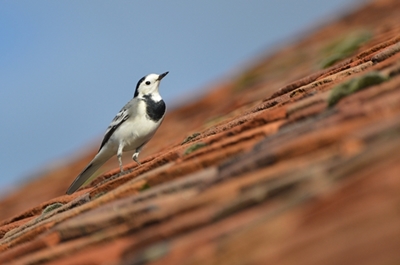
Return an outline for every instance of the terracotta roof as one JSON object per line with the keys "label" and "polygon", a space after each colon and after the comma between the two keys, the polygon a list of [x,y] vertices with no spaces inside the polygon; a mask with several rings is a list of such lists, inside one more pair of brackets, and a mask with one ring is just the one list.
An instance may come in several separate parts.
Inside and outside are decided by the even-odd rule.
{"label": "terracotta roof", "polygon": [[73,161],[39,176],[0,202],[0,263],[25,264],[358,264],[396,264],[400,259],[400,211],[400,154],[400,2],[396,0],[376,0],[334,22],[325,25],[299,40],[263,57],[236,76],[214,88],[201,99],[171,111],[153,140],[141,155],[142,165],[129,164],[125,173],[120,176],[114,160],[105,167],[111,169],[71,196],[63,195],[68,186],[97,150],[97,144],[88,154],[77,156]]}

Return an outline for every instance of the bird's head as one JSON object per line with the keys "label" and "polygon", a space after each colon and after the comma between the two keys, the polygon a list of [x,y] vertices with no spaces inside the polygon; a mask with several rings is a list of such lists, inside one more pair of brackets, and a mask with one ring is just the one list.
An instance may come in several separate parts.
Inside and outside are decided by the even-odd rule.
{"label": "bird's head", "polygon": [[159,75],[157,74],[150,74],[141,78],[138,82],[136,88],[135,92],[134,97],[148,95],[150,95],[154,93],[158,93],[158,90],[160,82],[168,73],[169,72],[165,72],[165,73]]}

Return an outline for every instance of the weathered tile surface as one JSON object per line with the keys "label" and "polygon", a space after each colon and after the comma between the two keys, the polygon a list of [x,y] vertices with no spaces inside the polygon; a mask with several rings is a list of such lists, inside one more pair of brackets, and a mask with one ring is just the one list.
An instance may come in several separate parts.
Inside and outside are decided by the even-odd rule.
{"label": "weathered tile surface", "polygon": [[321,27],[303,38],[259,59],[239,74],[213,88],[204,97],[170,112],[159,131],[141,156],[142,165],[128,164],[126,173],[120,174],[115,160],[110,161],[96,179],[73,195],[63,195],[69,184],[92,157],[97,147],[36,178],[0,201],[0,264],[323,264],[396,264],[400,262],[400,84],[400,2],[396,0],[375,0],[356,11]]}

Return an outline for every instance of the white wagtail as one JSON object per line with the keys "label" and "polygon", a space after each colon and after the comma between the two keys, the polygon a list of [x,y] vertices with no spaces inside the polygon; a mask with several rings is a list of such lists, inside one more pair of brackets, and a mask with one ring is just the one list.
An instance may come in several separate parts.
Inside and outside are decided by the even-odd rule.
{"label": "white wagtail", "polygon": [[139,153],[143,147],[153,136],[160,125],[164,117],[166,106],[159,93],[159,89],[160,81],[169,73],[166,72],[160,75],[156,74],[150,74],[140,79],[137,84],[133,99],[128,102],[115,117],[109,125],[97,154],[94,158],[76,178],[68,189],[66,193],[71,194],[75,192],[90,176],[108,160],[117,153],[120,169],[123,173],[122,160],[122,152],[127,151],[135,150],[132,159],[140,165],[138,159]]}

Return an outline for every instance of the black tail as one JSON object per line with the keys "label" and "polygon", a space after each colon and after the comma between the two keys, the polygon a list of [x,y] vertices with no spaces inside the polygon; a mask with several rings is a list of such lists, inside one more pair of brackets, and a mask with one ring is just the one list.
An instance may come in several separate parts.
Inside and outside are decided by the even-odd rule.
{"label": "black tail", "polygon": [[67,194],[69,195],[73,193],[81,186],[99,169],[109,158],[110,157],[104,158],[98,155],[100,154],[99,152],[96,156],[89,164],[76,178],[73,182],[68,189],[66,193]]}

